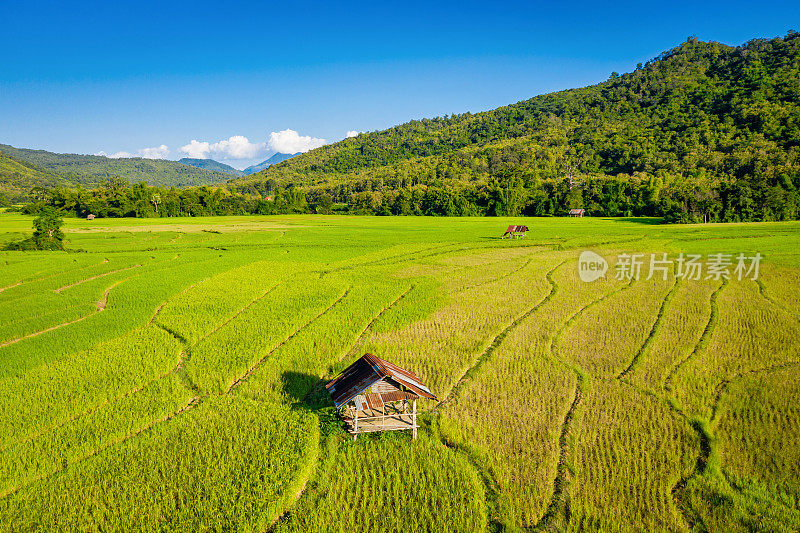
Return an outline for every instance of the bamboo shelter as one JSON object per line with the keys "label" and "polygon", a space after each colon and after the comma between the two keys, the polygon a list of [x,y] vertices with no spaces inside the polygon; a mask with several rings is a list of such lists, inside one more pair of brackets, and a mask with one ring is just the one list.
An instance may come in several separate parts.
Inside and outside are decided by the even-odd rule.
{"label": "bamboo shelter", "polygon": [[412,430],[413,439],[417,438],[417,398],[437,399],[424,384],[423,385],[415,374],[368,353],[357,360],[336,377],[325,385],[336,407],[341,410],[349,432],[356,438],[358,434],[381,431]]}

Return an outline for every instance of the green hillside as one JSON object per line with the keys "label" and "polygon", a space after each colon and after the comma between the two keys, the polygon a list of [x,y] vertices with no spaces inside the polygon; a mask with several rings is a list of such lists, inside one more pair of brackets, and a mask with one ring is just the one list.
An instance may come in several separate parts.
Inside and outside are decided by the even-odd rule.
{"label": "green hillside", "polygon": [[64,179],[49,172],[43,170],[28,162],[17,159],[0,152],[0,206],[4,203],[31,200],[30,190],[35,186],[48,188],[69,185]]}
{"label": "green hillside", "polygon": [[[417,120],[385,130],[360,135],[312,151],[233,182],[234,187],[268,193],[271,189],[292,184],[308,188],[309,200],[328,195],[333,202],[362,203],[374,211],[389,204],[391,212],[404,212],[397,202],[411,201],[433,188],[457,205],[460,200],[490,212],[499,191],[512,191],[520,200],[505,213],[558,214],[567,206],[584,207],[596,214],[621,214],[638,211],[635,196],[663,196],[673,203],[655,209],[680,210],[712,219],[733,218],[793,218],[797,216],[798,154],[800,139],[800,34],[791,31],[785,38],[757,39],[736,47],[692,39],[625,74],[613,73],[607,81],[588,87],[547,94],[487,112]],[[633,189],[619,198],[612,190]],[[560,186],[569,177],[569,186]]]}
{"label": "green hillside", "polygon": [[143,181],[151,185],[184,187],[222,183],[230,179],[231,175],[220,172],[216,172],[182,164],[175,161],[137,158],[124,158],[114,159],[101,156],[70,154],[59,154],[41,150],[22,149],[0,144],[0,151],[19,160],[28,162],[43,170],[58,176],[67,181],[89,187],[96,186],[108,178],[117,175],[132,183]]}

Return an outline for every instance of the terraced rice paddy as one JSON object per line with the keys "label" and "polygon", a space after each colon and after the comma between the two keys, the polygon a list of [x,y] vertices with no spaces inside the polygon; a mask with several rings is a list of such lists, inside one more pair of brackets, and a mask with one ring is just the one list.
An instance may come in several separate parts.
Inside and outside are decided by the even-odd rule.
{"label": "terraced rice paddy", "polygon": [[[800,223],[664,226],[645,220],[581,219],[442,219],[285,216],[194,219],[66,221],[69,252],[0,252],[0,530],[472,531],[519,530],[620,531],[792,531],[800,529]],[[367,351],[416,372],[440,399],[424,402],[418,441],[406,433],[363,435],[355,442],[344,432],[321,385]],[[670,268],[664,278],[614,279],[619,254],[662,254],[763,254],[759,279],[685,279]],[[585,283],[578,274],[579,254],[588,248],[610,260],[606,277]],[[30,227],[30,218],[3,213],[0,217],[0,240],[11,240]],[[531,227],[527,240],[499,240],[503,229],[514,222]]]}

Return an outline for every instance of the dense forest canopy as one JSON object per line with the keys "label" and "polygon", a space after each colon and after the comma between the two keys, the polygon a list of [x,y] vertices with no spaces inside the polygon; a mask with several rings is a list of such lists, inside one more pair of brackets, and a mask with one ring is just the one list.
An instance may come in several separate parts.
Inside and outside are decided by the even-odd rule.
{"label": "dense forest canopy", "polygon": [[[672,222],[798,219],[800,176],[800,34],[792,31],[782,38],[752,40],[739,48],[691,39],[626,74],[612,73],[607,81],[589,87],[548,94],[486,112],[416,120],[382,131],[366,133],[294,157],[258,173],[229,181],[228,190],[215,189],[224,202],[191,205],[203,192],[128,189],[127,195],[182,197],[171,211],[163,209],[157,214],[220,213],[317,211],[323,213],[341,211],[368,214],[477,215],[562,215],[572,208],[585,208],[588,215],[659,215]],[[108,196],[106,188],[93,192],[57,191],[49,202],[79,214],[103,210],[95,204]],[[130,209],[126,211],[153,215],[158,210]],[[105,209],[112,214],[126,209]]]}

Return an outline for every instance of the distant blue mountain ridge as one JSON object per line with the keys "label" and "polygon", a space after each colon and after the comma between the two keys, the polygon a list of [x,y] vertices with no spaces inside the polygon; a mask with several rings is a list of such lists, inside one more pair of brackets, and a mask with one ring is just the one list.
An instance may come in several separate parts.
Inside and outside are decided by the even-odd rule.
{"label": "distant blue mountain ridge", "polygon": [[242,172],[245,176],[265,169],[270,166],[281,162],[291,158],[299,154],[299,152],[293,154],[277,153],[273,155],[264,161],[256,165],[248,167]]}

